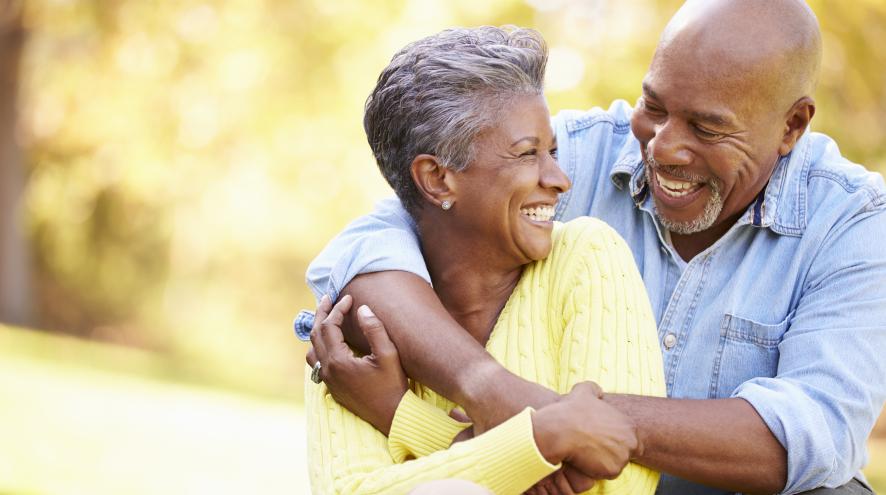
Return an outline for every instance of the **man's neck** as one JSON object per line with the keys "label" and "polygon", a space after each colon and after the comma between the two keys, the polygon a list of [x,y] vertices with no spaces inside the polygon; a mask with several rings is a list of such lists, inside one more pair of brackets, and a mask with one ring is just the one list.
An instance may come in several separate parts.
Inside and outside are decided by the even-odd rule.
{"label": "man's neck", "polygon": [[736,220],[728,220],[711,227],[703,231],[692,234],[679,234],[671,232],[670,237],[673,247],[683,260],[689,262],[696,256],[707,249],[720,239],[734,225]]}

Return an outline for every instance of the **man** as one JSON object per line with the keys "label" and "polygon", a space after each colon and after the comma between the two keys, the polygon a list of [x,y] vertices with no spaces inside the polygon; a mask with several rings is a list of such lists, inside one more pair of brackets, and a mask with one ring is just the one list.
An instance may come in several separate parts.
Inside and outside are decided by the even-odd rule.
{"label": "man", "polygon": [[[830,138],[805,131],[816,110],[812,94],[820,66],[821,36],[813,12],[799,0],[700,0],[687,2],[666,26],[643,84],[643,94],[634,110],[618,101],[607,111],[563,112],[555,118],[560,164],[573,181],[573,189],[560,198],[556,218],[566,220],[582,215],[598,216],[614,227],[631,246],[657,316],[669,399],[606,394],[603,402],[620,410],[635,429],[639,444],[631,460],[663,471],[661,493],[783,492],[866,493],[859,470],[866,463],[865,441],[886,398],[886,366],[880,357],[886,349],[886,251],[878,246],[886,236],[886,189],[881,178],[843,159]],[[309,283],[318,295],[352,294],[356,305],[368,304],[384,323],[409,375],[462,405],[479,430],[490,428],[529,405],[540,407],[558,398],[512,375],[495,363],[449,316],[435,296],[407,215],[389,202],[368,217],[358,220],[328,246],[308,271]]]}

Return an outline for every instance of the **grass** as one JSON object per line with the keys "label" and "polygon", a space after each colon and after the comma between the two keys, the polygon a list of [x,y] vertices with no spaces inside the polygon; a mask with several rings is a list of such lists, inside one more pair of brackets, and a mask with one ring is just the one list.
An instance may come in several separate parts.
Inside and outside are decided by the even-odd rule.
{"label": "grass", "polygon": [[[150,353],[0,326],[0,495],[203,494],[243,493],[286,494],[309,493],[305,467],[303,410],[291,400],[274,400],[242,390],[242,384],[214,383],[196,372],[180,375],[164,367],[165,360]],[[874,438],[869,442],[870,462],[864,472],[877,492],[886,493],[886,438]]]}
{"label": "grass", "polygon": [[305,465],[304,415],[300,405],[269,399],[231,389],[201,386],[188,379],[179,384],[169,373],[157,373],[153,358],[123,349],[40,335],[44,348],[34,350],[34,334],[0,327],[0,494],[65,494],[135,494],[308,493]]}

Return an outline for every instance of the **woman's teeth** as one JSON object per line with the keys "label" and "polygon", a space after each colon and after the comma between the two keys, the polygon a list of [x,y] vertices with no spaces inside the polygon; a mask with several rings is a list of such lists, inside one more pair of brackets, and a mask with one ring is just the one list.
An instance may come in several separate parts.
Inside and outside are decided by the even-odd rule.
{"label": "woman's teeth", "polygon": [[668,195],[672,197],[681,197],[693,192],[700,188],[702,184],[698,182],[671,180],[665,178],[656,172],[656,178],[658,182],[662,187],[663,191]]}
{"label": "woman's teeth", "polygon": [[542,222],[546,222],[553,219],[555,210],[554,206],[539,206],[541,207],[525,208],[521,209],[520,212],[528,217],[532,220]]}

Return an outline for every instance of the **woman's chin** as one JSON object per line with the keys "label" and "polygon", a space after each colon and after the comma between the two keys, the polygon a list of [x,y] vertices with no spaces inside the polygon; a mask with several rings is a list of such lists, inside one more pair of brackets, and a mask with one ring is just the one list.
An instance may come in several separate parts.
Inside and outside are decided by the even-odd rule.
{"label": "woman's chin", "polygon": [[533,242],[528,242],[522,243],[523,252],[530,262],[542,260],[548,257],[552,249],[552,243],[549,236],[546,240],[533,240]]}

